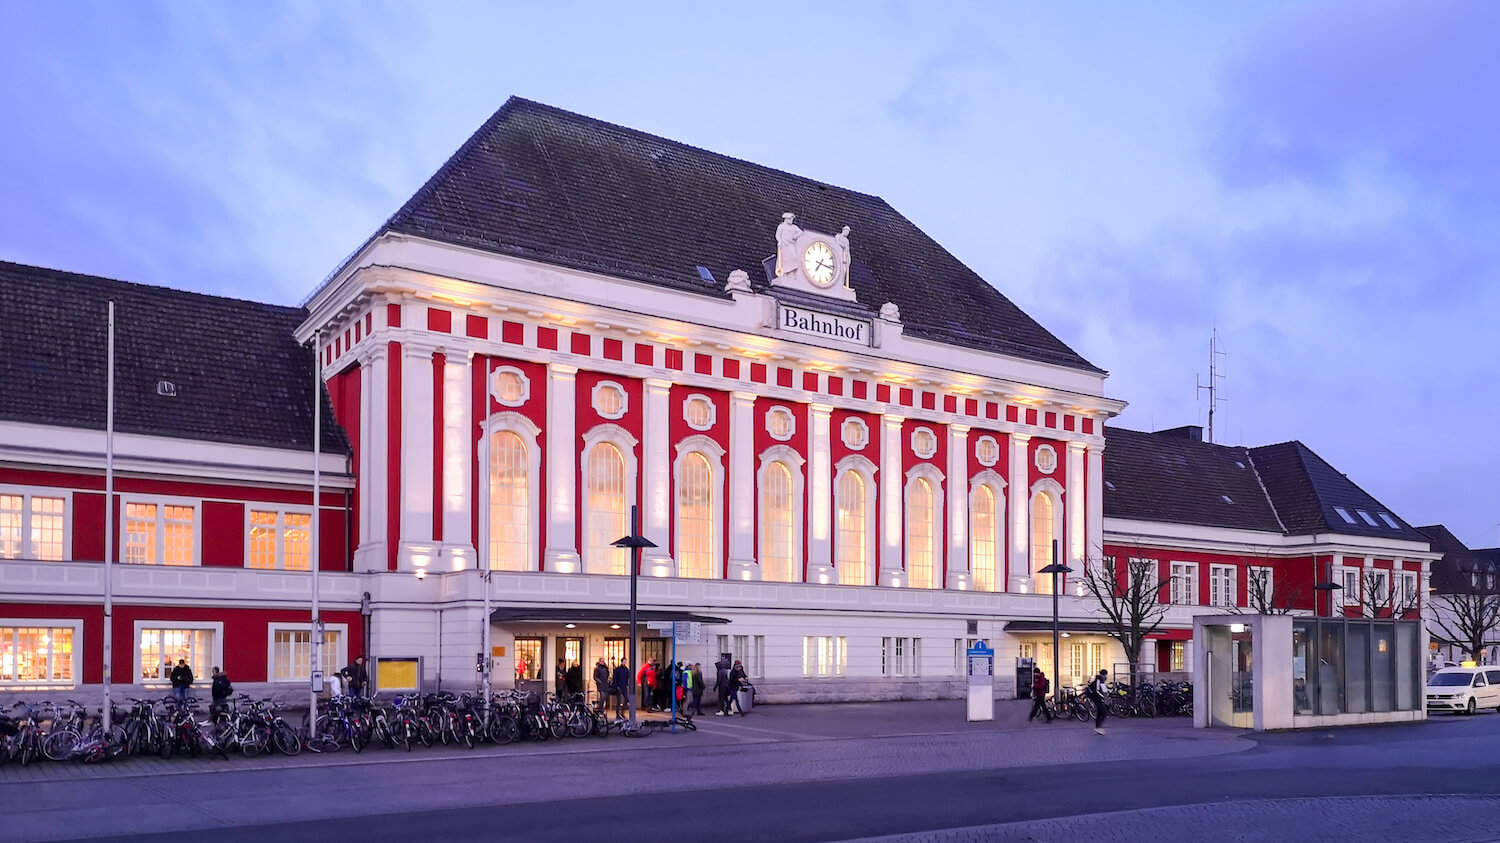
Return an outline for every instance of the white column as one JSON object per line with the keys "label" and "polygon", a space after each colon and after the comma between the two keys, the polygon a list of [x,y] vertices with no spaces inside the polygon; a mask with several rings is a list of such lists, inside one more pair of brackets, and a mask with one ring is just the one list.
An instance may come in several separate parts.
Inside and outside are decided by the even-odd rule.
{"label": "white column", "polygon": [[386,549],[386,512],[388,476],[386,453],[388,438],[388,376],[386,343],[371,343],[368,351],[361,354],[360,441],[358,544],[354,557],[355,571],[388,571]]}
{"label": "white column", "polygon": [[643,498],[641,516],[643,535],[659,546],[644,550],[642,574],[650,576],[675,576],[675,566],[669,552],[671,513],[670,485],[671,468],[669,436],[670,410],[669,393],[671,382],[665,379],[649,378],[644,381],[645,398],[643,410]]}
{"label": "white column", "polygon": [[1103,546],[1103,496],[1104,482],[1102,460],[1105,442],[1088,445],[1086,462],[1088,475],[1086,497],[1086,561],[1099,559],[1104,555]]}
{"label": "white column", "polygon": [[755,422],[754,403],[756,396],[752,393],[735,391],[731,393],[729,473],[730,488],[728,518],[729,532],[729,578],[735,580],[760,580],[760,570],[755,557],[754,537],[755,533],[755,463],[754,444]]}
{"label": "white column", "polygon": [[959,424],[949,424],[948,431],[947,507],[949,527],[947,588],[965,590],[972,588],[968,546],[969,490],[968,479],[969,475],[968,426]]}
{"label": "white column", "polygon": [[580,559],[576,544],[576,456],[579,446],[575,436],[576,366],[551,362],[548,366],[546,447],[547,464],[546,485],[547,518],[545,564],[547,570],[562,573],[578,573]]}
{"label": "white column", "polygon": [[808,537],[808,583],[838,582],[832,567],[832,556],[831,405],[811,404],[810,409],[808,468],[809,509],[807,513]]}
{"label": "white column", "polygon": [[1010,559],[1009,568],[1013,591],[1035,592],[1029,556],[1030,529],[1029,525],[1029,435],[1012,433],[1009,437],[1011,447],[1008,492],[1008,508],[1010,512]]}
{"label": "white column", "polygon": [[409,341],[403,343],[400,363],[402,367],[400,405],[401,422],[400,535],[398,566],[402,571],[417,568],[442,569],[441,554],[433,539],[434,365],[433,356],[437,346]]}
{"label": "white column", "polygon": [[471,534],[471,514],[474,503],[470,498],[472,472],[475,461],[473,436],[472,377],[472,352],[457,351],[448,353],[443,374],[443,466],[441,495],[444,554],[456,569],[474,567],[476,558],[475,541]]}
{"label": "white column", "polygon": [[880,569],[878,585],[887,586],[904,581],[903,572],[903,487],[904,473],[902,465],[903,449],[902,425],[905,419],[900,415],[887,414],[882,416],[879,492],[881,518]]}
{"label": "white column", "polygon": [[1067,442],[1065,473],[1066,485],[1064,493],[1065,539],[1062,544],[1066,563],[1075,573],[1072,577],[1072,583],[1081,582],[1085,557],[1085,516],[1090,496],[1087,491],[1087,484],[1083,475],[1086,444],[1080,442]]}

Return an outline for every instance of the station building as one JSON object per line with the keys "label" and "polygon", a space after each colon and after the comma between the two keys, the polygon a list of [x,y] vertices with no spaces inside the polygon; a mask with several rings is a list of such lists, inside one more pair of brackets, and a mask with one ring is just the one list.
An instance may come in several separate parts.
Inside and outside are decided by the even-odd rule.
{"label": "station building", "polygon": [[[238,687],[304,688],[309,672],[310,560],[319,559],[328,669],[367,653],[382,685],[473,689],[486,623],[497,685],[550,685],[552,666],[627,657],[628,556],[610,543],[638,527],[652,543],[639,570],[643,621],[699,621],[703,637],[678,646],[677,659],[711,664],[720,652],[742,660],[765,701],[844,700],[958,696],[965,648],[983,639],[1004,665],[1028,656],[1074,683],[1124,658],[1098,608],[1067,575],[1058,584],[1064,643],[1051,653],[1052,547],[1075,572],[1107,556],[1155,559],[1168,612],[1145,657],[1162,672],[1185,668],[1193,614],[1236,607],[1312,614],[1421,613],[1430,541],[1298,441],[1250,449],[1205,443],[1196,427],[1146,433],[1106,424],[1126,407],[1105,391],[1106,371],[1084,359],[881,199],[523,100],[511,99],[298,309],[222,298],[13,264],[0,264],[0,693],[95,686],[103,679],[104,532],[113,523],[113,683],[151,688],[174,658],[227,668]],[[114,501],[104,502],[106,305],[114,301],[117,331]],[[643,657],[668,659],[671,642],[643,624]],[[484,617],[481,569],[489,569],[492,614]],[[323,438],[313,443],[314,407],[321,407]]]}

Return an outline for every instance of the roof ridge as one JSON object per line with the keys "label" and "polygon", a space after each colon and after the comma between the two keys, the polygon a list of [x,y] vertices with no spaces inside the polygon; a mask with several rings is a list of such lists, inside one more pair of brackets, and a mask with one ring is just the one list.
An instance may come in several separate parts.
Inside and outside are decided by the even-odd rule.
{"label": "roof ridge", "polygon": [[184,296],[283,309],[291,313],[301,313],[306,309],[296,305],[286,305],[213,293],[182,289],[161,284],[144,282],[17,262],[0,259],[0,271],[11,270],[25,272],[38,272],[56,276],[66,276],[77,279],[83,279],[155,291],[160,291]]}
{"label": "roof ridge", "polygon": [[1257,485],[1265,499],[1284,536],[1288,532],[1285,522],[1282,518],[1274,500],[1270,494],[1262,477],[1260,467],[1257,465],[1253,451],[1254,449],[1245,447],[1246,456],[1249,461],[1252,472],[1256,480]]}

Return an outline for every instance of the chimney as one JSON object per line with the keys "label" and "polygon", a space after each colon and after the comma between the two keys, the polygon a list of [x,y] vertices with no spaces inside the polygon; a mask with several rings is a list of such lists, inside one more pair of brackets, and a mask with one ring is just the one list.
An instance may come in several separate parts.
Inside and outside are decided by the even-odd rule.
{"label": "chimney", "polygon": [[1158,435],[1185,439],[1202,442],[1204,428],[1200,425],[1187,425],[1155,432]]}

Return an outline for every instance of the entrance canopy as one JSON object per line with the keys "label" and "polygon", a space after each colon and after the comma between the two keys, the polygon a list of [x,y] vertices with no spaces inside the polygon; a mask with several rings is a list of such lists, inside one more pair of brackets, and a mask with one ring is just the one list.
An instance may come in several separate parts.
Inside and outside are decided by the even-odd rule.
{"label": "entrance canopy", "polygon": [[[1057,623],[1057,629],[1061,632],[1084,634],[1112,635],[1116,632],[1113,626],[1101,622],[1071,621],[1064,620]],[[1045,633],[1050,634],[1053,629],[1052,621],[1012,620],[1005,623],[1004,630],[1009,633],[1018,634],[1032,633],[1036,634]]]}
{"label": "entrance canopy", "polygon": [[[506,607],[494,610],[489,618],[495,623],[531,622],[614,623],[627,624],[631,621],[629,608],[611,608],[607,609],[560,607]],[[728,624],[732,622],[727,619],[697,614],[686,610],[655,610],[637,609],[637,623],[680,621],[708,624]]]}

